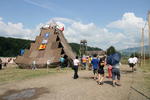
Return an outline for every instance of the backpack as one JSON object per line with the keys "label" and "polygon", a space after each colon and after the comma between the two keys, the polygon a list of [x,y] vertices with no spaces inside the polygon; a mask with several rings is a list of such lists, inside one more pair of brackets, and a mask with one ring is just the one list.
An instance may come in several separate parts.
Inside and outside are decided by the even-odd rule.
{"label": "backpack", "polygon": [[119,63],[121,59],[121,55],[118,53],[114,53],[116,54],[113,54],[107,57],[107,64],[111,65],[115,65]]}
{"label": "backpack", "polygon": [[100,58],[99,65],[100,66],[105,66],[105,61],[101,59]]}

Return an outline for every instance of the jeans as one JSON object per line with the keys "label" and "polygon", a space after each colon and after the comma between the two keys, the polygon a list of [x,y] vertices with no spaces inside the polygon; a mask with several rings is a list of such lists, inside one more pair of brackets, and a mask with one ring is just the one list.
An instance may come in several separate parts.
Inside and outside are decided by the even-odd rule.
{"label": "jeans", "polygon": [[116,68],[113,68],[112,71],[112,78],[114,81],[116,76],[119,81],[120,79],[120,69]]}
{"label": "jeans", "polygon": [[78,77],[78,66],[74,66],[73,70],[74,68],[74,79],[77,79]]}

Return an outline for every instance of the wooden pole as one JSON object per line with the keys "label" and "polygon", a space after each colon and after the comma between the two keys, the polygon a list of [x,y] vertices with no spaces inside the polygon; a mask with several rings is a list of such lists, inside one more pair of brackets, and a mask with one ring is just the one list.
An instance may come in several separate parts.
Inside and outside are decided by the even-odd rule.
{"label": "wooden pole", "polygon": [[144,54],[144,28],[142,28],[141,41],[141,63],[142,65],[142,61],[144,57],[143,54],[144,56],[143,52]]}
{"label": "wooden pole", "polygon": [[143,59],[143,47],[144,43],[143,41],[144,35],[144,31],[143,33],[144,29],[142,28],[141,41],[141,56]]}
{"label": "wooden pole", "polygon": [[148,13],[148,24],[149,36],[149,58],[150,56],[150,10]]}

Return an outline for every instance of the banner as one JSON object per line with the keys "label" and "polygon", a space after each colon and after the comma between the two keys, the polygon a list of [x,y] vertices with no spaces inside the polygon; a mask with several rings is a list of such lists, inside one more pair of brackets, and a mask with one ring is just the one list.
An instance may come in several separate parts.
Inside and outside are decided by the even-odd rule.
{"label": "banner", "polygon": [[42,44],[47,44],[48,40],[44,40],[43,39]]}
{"label": "banner", "polygon": [[25,51],[26,50],[22,49],[20,51],[20,55],[23,56],[23,55]]}
{"label": "banner", "polygon": [[58,25],[55,27],[62,31],[64,31],[64,26]]}
{"label": "banner", "polygon": [[49,37],[50,32],[46,32],[48,33],[45,33],[44,37],[47,38]]}
{"label": "banner", "polygon": [[46,46],[47,45],[43,44],[41,46],[40,44],[39,50],[42,50],[46,48]]}

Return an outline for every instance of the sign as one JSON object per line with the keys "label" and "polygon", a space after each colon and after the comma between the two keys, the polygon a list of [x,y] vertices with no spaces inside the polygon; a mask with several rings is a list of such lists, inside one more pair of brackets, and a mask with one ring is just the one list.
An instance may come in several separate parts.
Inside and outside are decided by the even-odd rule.
{"label": "sign", "polygon": [[47,40],[43,40],[42,43],[43,44],[47,44],[48,41]]}
{"label": "sign", "polygon": [[20,55],[22,56],[24,54],[25,50],[23,49],[20,50]]}
{"label": "sign", "polygon": [[48,33],[45,33],[44,38],[48,38],[50,34],[50,32],[46,32]]}
{"label": "sign", "polygon": [[46,48],[46,46],[47,45],[43,44],[41,46],[40,44],[39,50],[42,50]]}

